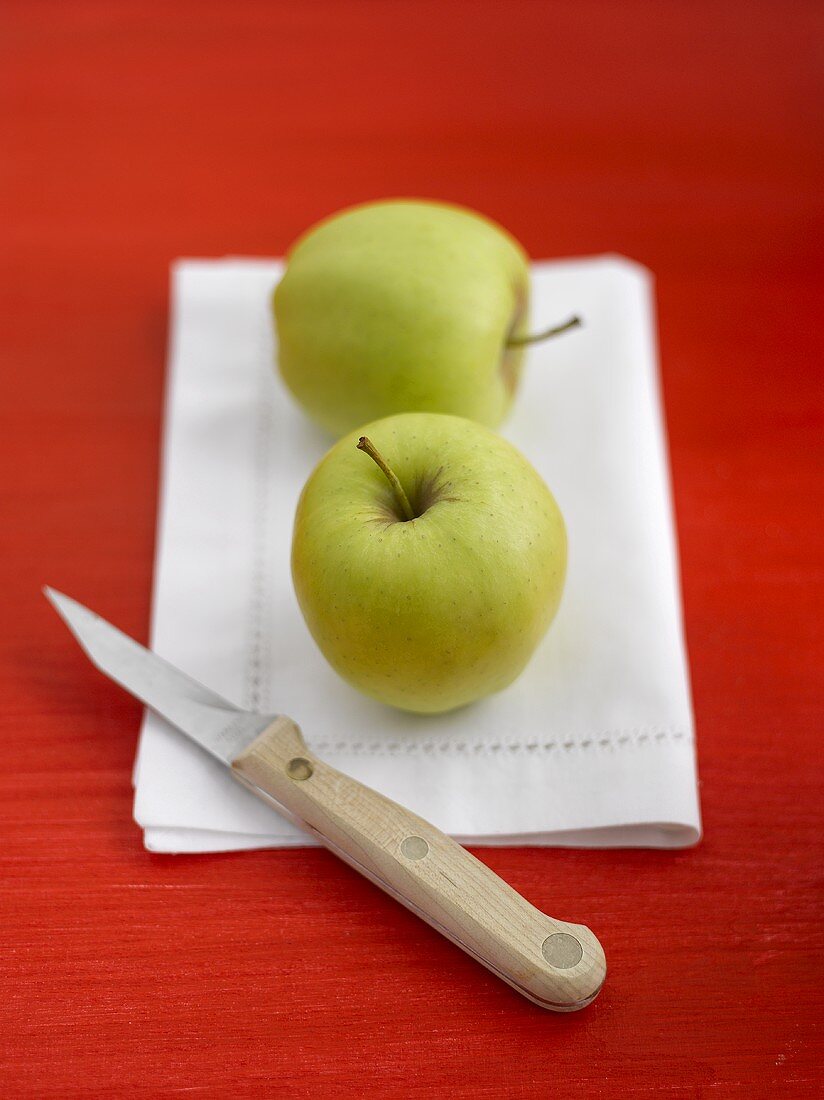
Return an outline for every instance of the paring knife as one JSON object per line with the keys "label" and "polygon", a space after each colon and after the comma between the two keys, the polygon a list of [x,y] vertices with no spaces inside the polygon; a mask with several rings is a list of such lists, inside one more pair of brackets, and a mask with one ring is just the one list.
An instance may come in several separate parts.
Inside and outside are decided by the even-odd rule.
{"label": "paring knife", "polygon": [[587,927],[558,921],[539,911],[459,844],[410,811],[327,765],[308,750],[298,727],[288,716],[254,714],[241,710],[151,652],[76,601],[49,588],[43,589],[93,663],[102,671],[221,762],[239,782],[413,912],[535,1004],[560,1013],[582,1009],[598,995],[607,971],[601,944]]}

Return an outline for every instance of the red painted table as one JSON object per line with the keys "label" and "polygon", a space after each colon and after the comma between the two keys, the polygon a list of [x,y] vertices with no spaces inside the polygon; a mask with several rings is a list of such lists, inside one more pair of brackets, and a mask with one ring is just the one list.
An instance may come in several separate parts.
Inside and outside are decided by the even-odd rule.
{"label": "red painted table", "polygon": [[[2,844],[0,848],[0,1088],[4,1096],[201,1095],[540,1097],[544,1096],[810,1096],[822,1089],[821,574],[817,565],[820,326],[814,319],[822,234],[817,194],[821,90],[813,45],[824,29],[819,3],[429,3],[5,2],[0,17],[2,132],[2,605]],[[536,257],[620,250],[657,271],[663,366],[698,732],[706,840],[684,853],[487,850],[481,856],[536,904],[559,916],[583,914],[603,939],[612,969],[600,1001],[580,1015],[557,1017],[535,1009],[323,851],[172,858],[146,854],[131,818],[130,772],[140,709],[91,669],[37,591],[44,581],[62,587],[145,639],[150,601],[169,262],[178,255],[280,254],[306,224],[343,204],[389,194],[430,195],[472,204],[508,224]]]}

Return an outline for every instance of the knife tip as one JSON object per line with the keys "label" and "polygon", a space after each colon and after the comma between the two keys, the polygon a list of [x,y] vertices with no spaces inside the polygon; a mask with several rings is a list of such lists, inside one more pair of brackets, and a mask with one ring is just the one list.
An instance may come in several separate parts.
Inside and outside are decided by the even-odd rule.
{"label": "knife tip", "polygon": [[66,619],[69,612],[75,602],[69,597],[48,585],[43,585],[42,590],[43,594],[62,617]]}

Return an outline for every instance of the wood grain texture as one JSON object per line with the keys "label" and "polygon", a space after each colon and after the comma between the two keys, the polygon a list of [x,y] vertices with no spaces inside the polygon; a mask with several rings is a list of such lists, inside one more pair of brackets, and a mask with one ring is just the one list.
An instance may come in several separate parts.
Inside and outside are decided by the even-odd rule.
{"label": "wood grain texture", "polygon": [[605,955],[595,935],[586,927],[558,921],[537,910],[476,857],[419,816],[326,764],[309,750],[296,723],[280,716],[233,761],[232,770],[239,781],[264,801],[274,805],[357,870],[538,1006],[558,1012],[576,1011],[590,1005],[602,987],[606,973]]}
{"label": "wood grain texture", "polygon": [[[11,1097],[119,1096],[478,1097],[810,1097],[822,1092],[822,963],[820,442],[821,280],[820,4],[560,0],[556,3],[197,2],[5,2],[0,8],[0,373],[0,566],[2,570],[0,836],[0,1092]],[[145,641],[149,614],[170,260],[179,255],[279,254],[310,221],[346,203],[392,193],[429,195],[469,203],[504,221],[537,257],[621,250],[657,273],[661,348],[697,725],[706,839],[696,849],[678,853],[485,850],[483,860],[541,909],[597,928],[611,966],[605,990],[586,1012],[555,1017],[532,1006],[323,850],[167,858],[146,853],[131,820],[130,774],[140,708],[90,667],[39,593],[44,581],[68,591]]]}

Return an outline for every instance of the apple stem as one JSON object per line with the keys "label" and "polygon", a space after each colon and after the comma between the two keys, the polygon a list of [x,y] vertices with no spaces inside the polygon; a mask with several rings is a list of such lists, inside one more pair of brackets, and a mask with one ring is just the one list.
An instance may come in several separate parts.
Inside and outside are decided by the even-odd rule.
{"label": "apple stem", "polygon": [[407,495],[399,479],[380,453],[368,437],[361,436],[356,447],[370,456],[382,471],[388,480],[393,490],[398,503],[407,520],[410,521],[415,519],[415,515]]}
{"label": "apple stem", "polygon": [[507,347],[520,347],[535,344],[563,333],[582,325],[581,317],[575,315],[562,323],[539,332],[522,336],[512,336],[506,342]]}

